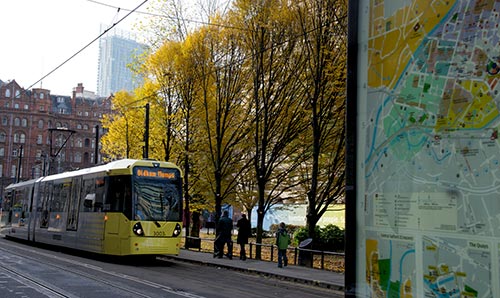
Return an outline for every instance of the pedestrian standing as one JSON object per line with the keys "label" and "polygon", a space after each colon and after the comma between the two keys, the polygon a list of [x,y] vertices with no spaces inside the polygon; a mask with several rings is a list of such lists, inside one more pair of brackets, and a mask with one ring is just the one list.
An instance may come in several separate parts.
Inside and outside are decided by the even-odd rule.
{"label": "pedestrian standing", "polygon": [[291,242],[290,237],[285,228],[285,223],[281,222],[279,226],[279,228],[276,235],[276,244],[278,248],[278,267],[281,268],[288,265],[287,250],[287,249]]}
{"label": "pedestrian standing", "polygon": [[249,221],[246,217],[246,214],[242,214],[242,218],[238,220],[237,225],[238,229],[237,242],[240,246],[240,259],[244,261],[245,259],[246,261],[246,252],[245,247],[247,243],[248,245],[248,238],[250,237],[251,233],[251,226]]}
{"label": "pedestrian standing", "polygon": [[232,219],[229,218],[229,214],[227,210],[225,210],[222,217],[220,219],[216,230],[217,236],[214,244],[214,257],[222,258],[224,251],[224,247],[227,243],[228,252],[227,255],[229,259],[232,259],[232,241],[231,237],[232,233],[233,223]]}

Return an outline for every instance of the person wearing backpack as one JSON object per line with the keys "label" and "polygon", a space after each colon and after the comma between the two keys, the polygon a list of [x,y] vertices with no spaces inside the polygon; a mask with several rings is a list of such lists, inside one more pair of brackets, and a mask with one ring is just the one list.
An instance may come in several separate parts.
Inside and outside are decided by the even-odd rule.
{"label": "person wearing backpack", "polygon": [[279,226],[279,228],[276,235],[276,244],[278,248],[278,267],[281,268],[288,265],[287,250],[287,249],[291,242],[290,237],[287,232],[285,228],[285,223],[281,222]]}

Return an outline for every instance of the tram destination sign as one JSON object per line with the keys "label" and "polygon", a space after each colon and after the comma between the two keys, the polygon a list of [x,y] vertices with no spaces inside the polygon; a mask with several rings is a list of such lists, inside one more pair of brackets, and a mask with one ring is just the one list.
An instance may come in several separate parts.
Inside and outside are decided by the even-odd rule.
{"label": "tram destination sign", "polygon": [[151,168],[138,167],[134,168],[134,175],[140,177],[156,178],[163,179],[177,179],[179,174],[178,170],[173,169],[155,168]]}

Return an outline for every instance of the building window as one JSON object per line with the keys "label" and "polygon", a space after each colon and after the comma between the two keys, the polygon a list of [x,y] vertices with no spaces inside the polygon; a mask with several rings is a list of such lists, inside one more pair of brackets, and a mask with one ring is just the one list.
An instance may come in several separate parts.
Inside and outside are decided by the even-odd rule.
{"label": "building window", "polygon": [[87,111],[85,111],[84,114],[84,116],[88,117],[89,116],[89,112]]}
{"label": "building window", "polygon": [[34,169],[33,167],[33,173],[34,177],[32,178],[37,178],[41,177],[41,169],[39,167],[35,167]]}
{"label": "building window", "polygon": [[0,147],[0,155],[2,158],[5,154],[5,148],[4,147]]}
{"label": "building window", "polygon": [[60,103],[64,103],[64,98],[62,97],[57,97],[57,102]]}
{"label": "building window", "polygon": [[43,129],[44,124],[43,120],[39,120],[38,123],[38,127],[39,129]]}
{"label": "building window", "polygon": [[17,90],[15,92],[15,98],[20,98],[20,92],[21,91]]}
{"label": "building window", "polygon": [[88,130],[88,125],[86,124],[84,124],[83,127],[84,130]]}
{"label": "building window", "polygon": [[45,108],[42,104],[39,109],[40,111],[44,111],[45,109]]}
{"label": "building window", "polygon": [[6,140],[6,136],[5,132],[0,132],[0,142],[5,142]]}
{"label": "building window", "polygon": [[78,152],[75,154],[74,161],[77,163],[81,163],[82,161],[82,157],[80,152]]}
{"label": "building window", "polygon": [[23,127],[27,127],[27,119],[25,118],[24,117],[21,121],[21,126]]}
{"label": "building window", "polygon": [[82,125],[81,124],[77,124],[77,129],[82,129]]}
{"label": "building window", "polygon": [[13,157],[17,157],[18,155],[18,150],[16,147],[14,150],[13,148],[12,155]]}
{"label": "building window", "polygon": [[10,97],[11,95],[10,89],[6,89],[5,93],[5,97]]}
{"label": "building window", "polygon": [[16,177],[17,169],[16,165],[12,165],[11,170],[11,178],[12,178]]}
{"label": "building window", "polygon": [[19,109],[19,104],[17,103],[15,103],[14,106],[15,109]]}
{"label": "building window", "polygon": [[65,109],[61,108],[60,107],[59,112],[60,114],[64,114],[65,113]]}
{"label": "building window", "polygon": [[25,111],[26,110],[30,109],[29,108],[29,107],[26,103],[24,106]]}
{"label": "building window", "polygon": [[19,141],[19,134],[17,133],[15,133],[13,137],[13,141],[14,143],[18,143]]}
{"label": "building window", "polygon": [[26,137],[24,133],[21,133],[20,136],[20,143],[24,144],[26,140]]}
{"label": "building window", "polygon": [[40,145],[41,145],[43,140],[43,136],[41,135],[37,135],[37,139],[36,143]]}
{"label": "building window", "polygon": [[44,93],[40,93],[40,99],[44,99]]}
{"label": "building window", "polygon": [[15,118],[14,121],[14,126],[20,126],[20,118]]}
{"label": "building window", "polygon": [[82,148],[80,147],[84,146],[82,144],[82,140],[81,139],[77,139],[76,143],[76,147]]}
{"label": "building window", "polygon": [[5,108],[9,108],[10,106],[9,102],[6,102],[5,104]]}
{"label": "building window", "polygon": [[85,139],[85,146],[87,149],[90,145],[90,140],[89,139]]}
{"label": "building window", "polygon": [[39,148],[36,152],[36,158],[41,158],[42,154],[42,150],[40,149]]}
{"label": "building window", "polygon": [[3,118],[2,116],[2,125],[7,126],[8,124],[8,119],[5,115]]}
{"label": "building window", "polygon": [[60,146],[59,147],[63,145],[64,141],[64,137],[61,133],[61,135],[57,136],[55,142],[56,146]]}

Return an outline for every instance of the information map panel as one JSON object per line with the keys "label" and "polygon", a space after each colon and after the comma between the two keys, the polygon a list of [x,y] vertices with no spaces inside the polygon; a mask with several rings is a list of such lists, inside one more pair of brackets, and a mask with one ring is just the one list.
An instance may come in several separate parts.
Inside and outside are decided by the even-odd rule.
{"label": "information map panel", "polygon": [[500,0],[360,0],[357,37],[358,50],[357,63],[357,146],[356,150],[357,188],[356,206],[357,232],[356,297],[500,297],[500,141],[497,136],[500,123]]}

